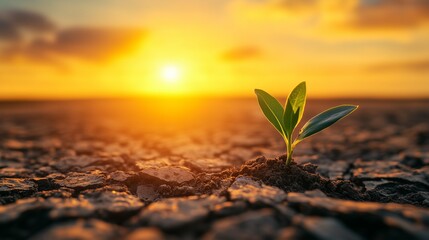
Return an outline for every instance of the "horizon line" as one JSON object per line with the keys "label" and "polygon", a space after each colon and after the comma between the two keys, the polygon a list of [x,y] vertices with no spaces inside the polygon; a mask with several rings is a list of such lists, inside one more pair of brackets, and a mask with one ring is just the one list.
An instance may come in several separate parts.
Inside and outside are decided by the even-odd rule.
{"label": "horizon line", "polygon": [[[13,98],[0,98],[0,103],[21,102],[62,102],[85,101],[98,101],[129,100],[159,99],[227,99],[237,99],[235,100],[244,99],[251,99],[255,97],[251,96],[233,96],[205,95],[142,95],[138,96],[105,96],[83,97],[39,97],[25,98],[21,97]],[[429,101],[429,96],[409,97],[386,97],[364,96],[346,96],[326,97],[319,96],[315,97],[308,97],[307,99],[311,101],[316,100],[349,100],[372,101]],[[283,97],[273,96],[279,99],[284,99],[287,97]]]}

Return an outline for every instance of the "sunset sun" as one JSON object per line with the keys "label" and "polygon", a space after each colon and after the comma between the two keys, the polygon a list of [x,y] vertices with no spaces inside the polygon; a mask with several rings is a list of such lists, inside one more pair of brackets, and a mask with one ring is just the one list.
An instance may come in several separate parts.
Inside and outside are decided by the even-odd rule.
{"label": "sunset sun", "polygon": [[181,77],[181,70],[179,67],[172,65],[168,65],[161,68],[161,72],[160,73],[163,80],[167,83],[175,83],[179,81]]}

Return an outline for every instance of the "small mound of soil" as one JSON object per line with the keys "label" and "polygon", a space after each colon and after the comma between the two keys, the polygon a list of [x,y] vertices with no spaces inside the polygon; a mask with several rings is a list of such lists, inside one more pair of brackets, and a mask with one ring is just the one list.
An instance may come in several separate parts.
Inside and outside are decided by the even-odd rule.
{"label": "small mound of soil", "polygon": [[355,185],[348,181],[337,180],[333,181],[322,177],[316,173],[317,166],[309,163],[303,165],[299,165],[293,162],[288,166],[286,166],[284,156],[274,159],[267,159],[263,156],[246,162],[239,168],[228,169],[222,172],[213,174],[201,173],[191,182],[165,188],[161,195],[164,197],[168,197],[190,195],[211,194],[215,191],[225,191],[237,176],[248,176],[261,181],[267,185],[278,187],[286,192],[303,192],[318,189],[325,193],[327,196],[344,199],[355,200],[363,200],[364,196],[357,190]]}
{"label": "small mound of soil", "polygon": [[301,165],[292,162],[288,167],[285,163],[287,158],[284,155],[279,158],[273,159],[268,159],[262,157],[246,162],[237,172],[233,173],[233,176],[246,175],[262,181],[267,185],[275,186],[282,189],[286,192],[306,192],[304,191],[319,189],[329,196],[338,198],[354,200],[363,200],[363,196],[357,191],[352,183],[348,181],[340,181],[342,180],[332,181],[322,177],[316,173],[317,166],[309,163]]}

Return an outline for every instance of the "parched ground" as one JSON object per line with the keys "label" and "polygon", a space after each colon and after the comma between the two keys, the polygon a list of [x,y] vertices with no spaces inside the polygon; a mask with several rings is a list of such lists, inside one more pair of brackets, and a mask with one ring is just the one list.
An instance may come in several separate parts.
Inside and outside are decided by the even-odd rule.
{"label": "parched ground", "polygon": [[298,145],[293,165],[287,168],[282,162],[284,143],[260,112],[255,99],[180,99],[147,99],[143,100],[105,100],[50,102],[0,102],[0,239],[287,239],[429,239],[429,101],[379,101],[371,100],[339,101],[324,100],[307,102],[307,119],[322,110],[343,103],[358,103],[360,109],[336,125]]}

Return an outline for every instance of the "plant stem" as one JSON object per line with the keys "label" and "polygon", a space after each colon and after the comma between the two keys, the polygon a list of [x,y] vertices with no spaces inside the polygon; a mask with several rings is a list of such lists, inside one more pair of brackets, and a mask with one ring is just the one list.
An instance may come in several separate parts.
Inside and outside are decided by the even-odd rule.
{"label": "plant stem", "polygon": [[290,164],[292,160],[292,155],[293,151],[292,146],[292,142],[291,144],[292,139],[286,139],[285,137],[285,141],[287,150],[287,157],[286,164],[287,166],[290,165]]}

